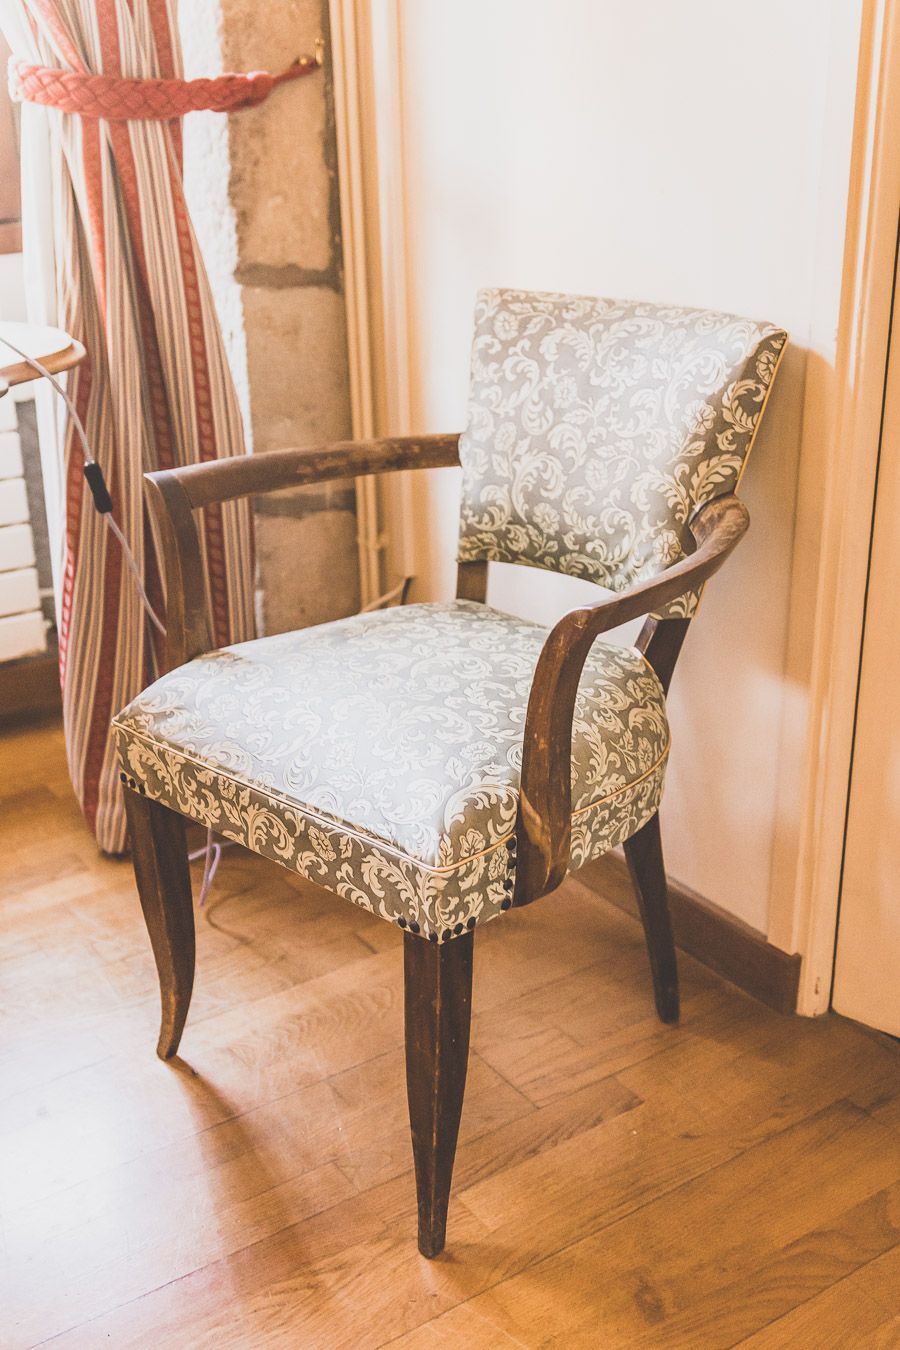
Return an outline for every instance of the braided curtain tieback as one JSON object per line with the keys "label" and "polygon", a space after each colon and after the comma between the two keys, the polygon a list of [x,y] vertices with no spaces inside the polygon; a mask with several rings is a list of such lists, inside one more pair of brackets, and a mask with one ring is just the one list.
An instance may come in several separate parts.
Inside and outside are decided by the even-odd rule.
{"label": "braided curtain tieback", "polygon": [[316,57],[303,56],[277,76],[263,71],[192,80],[127,78],[83,73],[35,65],[11,57],[8,67],[10,95],[14,101],[24,101],[57,108],[67,113],[108,120],[170,120],[196,110],[232,111],[262,103],[278,85],[310,74],[322,64],[318,51]]}

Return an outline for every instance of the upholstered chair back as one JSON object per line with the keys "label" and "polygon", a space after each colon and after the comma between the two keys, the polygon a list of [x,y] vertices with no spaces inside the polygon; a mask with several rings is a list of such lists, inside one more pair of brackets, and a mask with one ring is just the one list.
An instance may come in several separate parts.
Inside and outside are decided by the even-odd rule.
{"label": "upholstered chair back", "polygon": [[[690,552],[688,521],[697,507],[711,498],[736,490],[787,335],[775,326],[712,311],[569,295],[494,289],[480,292],[477,301],[467,426],[460,443],[463,478],[459,559],[521,563],[584,578],[617,592],[663,570]],[[698,597],[690,594],[667,606],[666,616],[691,615]]]}

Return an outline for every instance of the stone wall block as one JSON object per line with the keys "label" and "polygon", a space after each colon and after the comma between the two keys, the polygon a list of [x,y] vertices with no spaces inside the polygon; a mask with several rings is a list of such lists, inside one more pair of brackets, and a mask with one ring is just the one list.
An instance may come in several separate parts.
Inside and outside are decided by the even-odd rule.
{"label": "stone wall block", "polygon": [[346,326],[343,297],[325,287],[301,287],[289,289],[243,287],[249,381],[252,391],[255,452],[348,438],[351,432]]}
{"label": "stone wall block", "polygon": [[[296,285],[312,272],[335,273],[331,284],[338,286],[334,213],[335,170],[329,107],[322,93],[326,74],[319,72],[277,88],[260,107],[247,109],[231,119],[231,195],[237,222],[239,253],[238,281],[251,284]],[[313,54],[316,38],[326,33],[327,18],[321,0],[252,0],[223,0],[222,50],[226,69],[282,71],[301,54]]]}
{"label": "stone wall block", "polygon": [[[277,88],[263,105],[196,128],[191,141],[192,206],[210,263],[210,275],[224,326],[254,454],[344,439],[352,432],[336,167],[337,158],[329,60],[322,70]],[[354,489],[351,481],[258,497],[254,504],[257,552],[257,613],[259,633],[276,632],[342,617],[358,609],[359,581]],[[327,0],[197,0],[196,9],[181,4],[181,21],[193,74],[216,69],[281,72],[301,54],[313,53],[317,36],[329,39]]]}
{"label": "stone wall block", "polygon": [[359,607],[359,581],[355,515],[352,510],[324,509],[301,517],[260,514],[256,516],[256,545],[260,572],[263,577],[277,578],[277,584],[267,584],[259,599],[260,631],[270,634],[330,621],[356,612]]}

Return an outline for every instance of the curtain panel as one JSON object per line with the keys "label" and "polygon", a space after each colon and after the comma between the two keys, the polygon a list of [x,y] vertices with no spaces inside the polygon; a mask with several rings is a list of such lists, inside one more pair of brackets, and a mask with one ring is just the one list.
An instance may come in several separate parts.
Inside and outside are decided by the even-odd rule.
{"label": "curtain panel", "polygon": [[[85,345],[89,359],[69,376],[69,387],[112,496],[115,518],[127,539],[154,607],[164,608],[162,581],[142,492],[143,472],[245,452],[243,428],[214,305],[183,195],[180,120],[104,120],[25,103],[22,112],[24,180],[23,229],[32,318],[62,327]],[[57,610],[66,748],[74,790],[101,849],[116,854],[126,847],[124,811],[109,727],[111,717],[155,677],[161,653],[118,544],[97,513],[82,478],[83,457],[70,425],[42,447],[51,539],[57,546]],[[182,68],[174,0],[0,0],[0,26],[17,59],[66,71],[143,79],[180,79]],[[213,634],[218,645],[253,637],[253,553],[251,508],[243,501],[206,509],[201,525]]]}

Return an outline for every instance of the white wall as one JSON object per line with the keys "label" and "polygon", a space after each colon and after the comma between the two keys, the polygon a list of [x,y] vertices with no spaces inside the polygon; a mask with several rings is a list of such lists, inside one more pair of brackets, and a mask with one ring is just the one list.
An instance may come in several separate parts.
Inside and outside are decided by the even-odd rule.
{"label": "white wall", "polygon": [[[482,284],[545,288],[709,306],[774,320],[789,329],[793,339],[742,489],[754,522],[748,540],[709,591],[682,658],[671,698],[674,744],[663,815],[669,873],[759,929],[767,932],[780,725],[789,694],[784,679],[788,592],[804,378],[808,350],[828,351],[837,322],[838,282],[833,263],[839,256],[848,171],[861,0],[679,0],[565,0],[553,5],[535,0],[399,0],[413,429],[450,430],[463,424],[473,293]],[[419,599],[452,594],[458,484],[447,471],[417,484]],[[549,621],[591,587],[524,569],[493,568],[490,602]]]}
{"label": "white wall", "polygon": [[23,271],[21,252],[12,254],[0,254],[0,320],[15,321],[24,321],[26,317]]}

